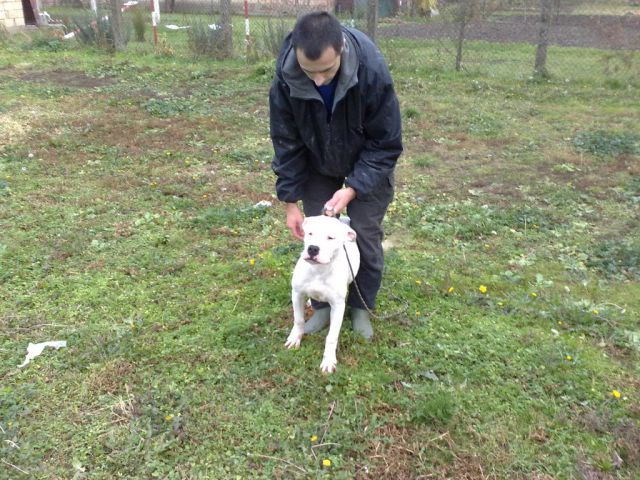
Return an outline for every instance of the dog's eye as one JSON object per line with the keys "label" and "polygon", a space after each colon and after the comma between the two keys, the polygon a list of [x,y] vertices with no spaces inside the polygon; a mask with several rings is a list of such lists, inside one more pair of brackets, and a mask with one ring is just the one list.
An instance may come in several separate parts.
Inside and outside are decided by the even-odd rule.
{"label": "dog's eye", "polygon": [[335,237],[329,236],[326,238],[329,240],[335,240]]}

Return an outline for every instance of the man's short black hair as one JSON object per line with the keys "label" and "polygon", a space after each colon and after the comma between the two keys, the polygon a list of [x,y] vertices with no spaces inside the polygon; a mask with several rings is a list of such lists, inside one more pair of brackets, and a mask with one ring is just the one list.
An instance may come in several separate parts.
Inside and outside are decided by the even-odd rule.
{"label": "man's short black hair", "polygon": [[327,12],[312,12],[299,18],[294,27],[292,34],[292,42],[294,49],[301,49],[305,56],[312,61],[317,60],[328,47],[333,47],[336,52],[340,53],[343,45],[343,33],[340,23],[335,16]]}

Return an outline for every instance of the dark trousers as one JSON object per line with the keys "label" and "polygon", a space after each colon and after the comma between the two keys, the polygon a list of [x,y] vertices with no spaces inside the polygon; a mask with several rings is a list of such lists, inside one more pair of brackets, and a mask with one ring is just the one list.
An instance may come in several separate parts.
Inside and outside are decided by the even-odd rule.
{"label": "dark trousers", "polygon": [[[389,178],[367,200],[362,200],[356,197],[347,207],[347,213],[351,220],[350,226],[355,230],[361,259],[360,268],[355,280],[367,307],[371,309],[375,308],[375,300],[381,284],[384,263],[382,243],[383,237],[382,221],[394,194],[393,178]],[[316,173],[310,176],[305,186],[303,200],[303,209],[306,216],[312,216],[321,215],[325,204],[333,195],[336,191],[343,187],[344,178],[327,177]],[[366,308],[352,283],[347,300],[347,305],[356,308]],[[312,301],[313,309],[325,308],[329,304]]]}

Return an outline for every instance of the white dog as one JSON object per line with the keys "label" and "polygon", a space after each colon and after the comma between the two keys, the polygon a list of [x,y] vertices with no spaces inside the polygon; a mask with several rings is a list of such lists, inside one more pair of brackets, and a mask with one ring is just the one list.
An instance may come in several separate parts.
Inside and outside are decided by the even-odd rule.
{"label": "white dog", "polygon": [[292,296],[294,316],[294,324],[285,345],[289,349],[299,347],[304,331],[304,307],[307,298],[330,303],[330,323],[322,362],[320,366],[322,372],[329,373],[335,371],[337,363],[336,353],[339,335],[343,319],[348,288],[358,271],[360,263],[360,255],[355,241],[357,233],[346,224],[336,218],[322,215],[306,218],[303,223],[304,237],[304,248],[294,270],[292,280]]}

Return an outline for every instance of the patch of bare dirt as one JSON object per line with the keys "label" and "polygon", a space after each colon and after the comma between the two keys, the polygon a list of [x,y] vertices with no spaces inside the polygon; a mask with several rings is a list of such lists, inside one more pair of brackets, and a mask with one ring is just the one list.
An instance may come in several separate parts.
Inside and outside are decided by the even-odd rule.
{"label": "patch of bare dirt", "polygon": [[58,86],[63,86],[79,88],[95,88],[110,85],[116,83],[116,79],[106,78],[96,78],[90,77],[82,72],[61,70],[54,70],[52,71],[37,71],[26,73],[20,76],[21,80],[33,82],[54,84]]}

